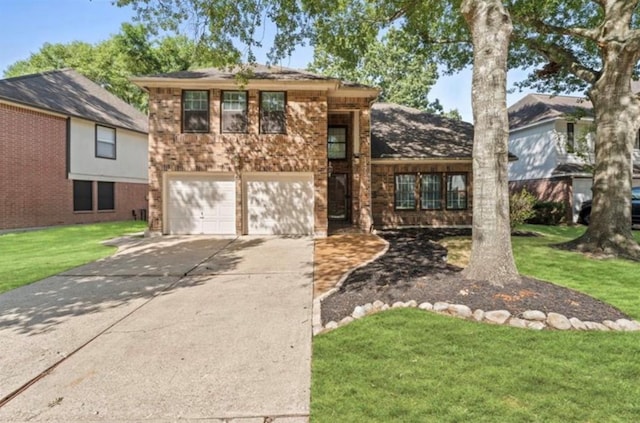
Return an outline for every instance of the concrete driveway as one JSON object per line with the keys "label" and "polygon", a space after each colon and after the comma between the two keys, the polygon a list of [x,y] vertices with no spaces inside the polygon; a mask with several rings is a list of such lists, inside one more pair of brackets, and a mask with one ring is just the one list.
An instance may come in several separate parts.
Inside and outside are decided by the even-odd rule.
{"label": "concrete driveway", "polygon": [[230,422],[307,422],[309,411],[313,240],[306,238],[244,237],[229,239],[203,237],[166,237],[145,240],[116,255],[15,290],[0,296],[0,398],[4,399],[0,409],[0,421],[164,421],[187,420]]}

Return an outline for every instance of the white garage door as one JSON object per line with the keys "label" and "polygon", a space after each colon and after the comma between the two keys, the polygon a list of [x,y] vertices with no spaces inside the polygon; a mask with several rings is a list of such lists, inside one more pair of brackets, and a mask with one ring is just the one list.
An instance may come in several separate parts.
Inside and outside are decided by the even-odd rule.
{"label": "white garage door", "polygon": [[245,181],[245,202],[246,206],[245,223],[249,234],[314,234],[314,189],[313,174],[309,173],[266,173],[246,176]]}
{"label": "white garage door", "polygon": [[168,179],[167,193],[168,203],[168,234],[236,234],[236,224],[235,220],[236,204],[235,180],[233,176],[172,175]]}

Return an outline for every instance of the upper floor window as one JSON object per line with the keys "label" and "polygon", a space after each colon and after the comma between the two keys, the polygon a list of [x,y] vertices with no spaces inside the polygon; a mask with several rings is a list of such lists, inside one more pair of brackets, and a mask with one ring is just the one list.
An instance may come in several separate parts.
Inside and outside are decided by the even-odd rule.
{"label": "upper floor window", "polygon": [[199,91],[183,91],[182,104],[182,124],[183,132],[205,133],[209,132],[209,92],[205,90],[201,90]]}
{"label": "upper floor window", "polygon": [[114,159],[116,158],[116,129],[99,125],[96,125],[96,129],[95,152],[96,157]]}
{"label": "upper floor window", "polygon": [[416,184],[416,174],[395,174],[395,208],[403,210],[414,210],[416,206],[415,190]]}
{"label": "upper floor window", "polygon": [[346,127],[328,127],[328,159],[346,159],[346,150],[347,132]]}
{"label": "upper floor window", "polygon": [[221,121],[221,132],[226,133],[246,133],[248,128],[247,109],[247,93],[244,91],[224,91],[222,94]]}
{"label": "upper floor window", "polygon": [[260,132],[265,134],[274,133],[286,133],[286,97],[284,92],[260,92]]}
{"label": "upper floor window", "polygon": [[446,197],[446,208],[457,210],[467,209],[467,174],[447,174]]}
{"label": "upper floor window", "polygon": [[567,126],[567,151],[573,152],[575,148],[575,127],[574,123],[568,121]]}

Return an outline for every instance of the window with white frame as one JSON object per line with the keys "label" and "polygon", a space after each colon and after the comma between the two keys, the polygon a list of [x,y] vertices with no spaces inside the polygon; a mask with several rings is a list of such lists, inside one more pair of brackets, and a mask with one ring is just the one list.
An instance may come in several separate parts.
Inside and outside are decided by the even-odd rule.
{"label": "window with white frame", "polygon": [[416,188],[416,174],[395,174],[395,209],[402,210],[414,210],[416,206],[415,188]]}
{"label": "window with white frame", "polygon": [[95,147],[95,156],[101,158],[116,159],[116,130],[117,129],[99,125],[96,125],[95,136],[96,134]]}
{"label": "window with white frame", "polygon": [[223,91],[222,94],[221,121],[221,132],[226,133],[246,133],[248,129],[247,106],[247,91]]}

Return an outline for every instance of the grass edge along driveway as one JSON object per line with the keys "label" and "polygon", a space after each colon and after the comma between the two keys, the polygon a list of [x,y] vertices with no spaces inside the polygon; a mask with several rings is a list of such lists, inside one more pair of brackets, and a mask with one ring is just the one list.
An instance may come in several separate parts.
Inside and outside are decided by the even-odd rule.
{"label": "grass edge along driveway", "polygon": [[140,221],[113,222],[55,227],[32,231],[7,233],[0,236],[0,293],[5,292],[113,254],[118,248],[103,245],[102,241],[131,233],[143,231],[146,227],[146,222]]}
{"label": "grass edge along driveway", "polygon": [[[331,332],[315,337],[312,368],[312,422],[462,422],[620,422],[637,421],[640,411],[640,333],[536,331],[475,323],[412,309],[401,309],[373,315]],[[596,260],[572,253],[551,249],[548,245],[576,235],[582,228],[557,228],[532,226],[524,229],[540,231],[545,237],[524,237],[514,240],[514,252],[521,273],[556,282],[552,277],[567,279],[562,284],[603,299],[638,318],[640,280],[627,281],[618,265],[631,266],[622,272],[639,275],[640,264],[621,260]],[[543,262],[545,256],[554,262]]]}

